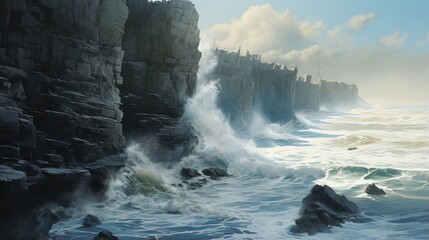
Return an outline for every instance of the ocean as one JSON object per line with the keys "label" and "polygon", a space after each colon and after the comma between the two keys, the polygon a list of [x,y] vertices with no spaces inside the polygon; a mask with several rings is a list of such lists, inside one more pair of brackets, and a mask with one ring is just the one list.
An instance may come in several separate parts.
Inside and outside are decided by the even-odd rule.
{"label": "ocean", "polygon": [[[158,163],[155,156],[147,156],[144,145],[129,146],[127,150],[129,158],[127,167],[112,178],[105,202],[99,202],[83,199],[70,210],[73,217],[54,225],[50,233],[53,239],[90,239],[104,229],[111,231],[121,239],[338,239],[429,239],[429,107],[390,107],[374,106],[341,111],[324,110],[312,113],[298,112],[296,121],[288,123],[270,123],[256,114],[246,129],[234,129],[216,105],[216,98],[219,91],[215,80],[200,81],[195,97],[188,101],[184,119],[193,125],[199,139],[195,152],[172,167],[166,167]],[[346,222],[342,227],[333,227],[329,231],[312,236],[290,232],[301,206],[301,201],[315,184],[326,184],[356,203],[363,214],[373,220],[365,223]],[[201,170],[208,167],[218,167],[227,169],[231,176],[216,180],[210,180],[203,187],[192,190],[172,186],[181,182],[180,171],[184,166]],[[89,228],[81,228],[81,223],[86,214],[93,214],[100,218],[102,225]],[[373,183],[385,190],[386,196],[371,196],[364,193],[366,186]]]}

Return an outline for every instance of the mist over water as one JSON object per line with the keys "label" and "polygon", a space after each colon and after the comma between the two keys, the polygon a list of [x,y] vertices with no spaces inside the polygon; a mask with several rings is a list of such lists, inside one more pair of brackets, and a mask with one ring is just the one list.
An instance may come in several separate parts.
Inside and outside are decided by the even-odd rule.
{"label": "mist over water", "polygon": [[[187,102],[184,120],[191,124],[199,140],[194,152],[171,169],[153,161],[154,156],[147,156],[144,144],[129,146],[127,151],[129,158],[126,168],[112,178],[105,203],[89,202],[75,208],[73,217],[54,226],[51,232],[52,236],[61,236],[73,239],[88,239],[88,235],[95,235],[102,229],[109,229],[122,239],[141,239],[152,236],[162,239],[286,239],[290,238],[321,239],[348,239],[352,238],[371,239],[426,239],[429,227],[429,125],[429,108],[363,108],[340,112],[297,113],[298,122],[285,124],[269,123],[262,114],[255,113],[247,129],[234,129],[216,104],[218,92],[217,80],[207,78],[217,62],[207,49],[202,47],[203,56],[200,63],[199,80],[195,96]],[[315,183],[326,184],[356,203],[362,212],[374,219],[368,223],[345,223],[342,228],[331,228],[332,233],[324,233],[313,236],[292,234],[289,230],[297,217],[301,202]],[[207,185],[194,191],[172,186],[182,181],[179,172],[182,167],[191,167],[199,170],[209,167],[219,167],[227,169],[231,176],[218,181],[209,181]],[[99,216],[103,224],[92,228],[79,228],[83,218],[88,213]],[[386,191],[386,196],[372,197],[363,193],[369,183],[375,183]],[[349,152],[352,147],[357,149]]]}

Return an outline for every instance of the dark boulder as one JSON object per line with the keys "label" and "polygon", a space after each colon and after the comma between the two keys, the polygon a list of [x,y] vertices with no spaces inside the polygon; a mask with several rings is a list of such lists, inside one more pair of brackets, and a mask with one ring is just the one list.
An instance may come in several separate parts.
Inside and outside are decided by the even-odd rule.
{"label": "dark boulder", "polygon": [[365,188],[365,193],[366,193],[370,195],[386,195],[386,194],[383,189],[382,189],[378,187],[373,183],[369,185],[368,185],[366,189]]}
{"label": "dark boulder", "polygon": [[350,151],[357,150],[357,148],[355,147],[351,147],[346,150]]}
{"label": "dark boulder", "polygon": [[102,224],[98,217],[90,214],[88,214],[84,219],[82,223],[83,226],[86,227],[90,227],[97,226]]}
{"label": "dark boulder", "polygon": [[93,240],[119,240],[119,238],[113,235],[110,231],[105,230],[101,231],[96,237],[95,236]]}
{"label": "dark boulder", "polygon": [[209,169],[204,169],[202,172],[203,174],[212,178],[213,179],[218,179],[220,177],[224,177],[229,175],[227,171],[219,168],[207,168]]}
{"label": "dark boulder", "polygon": [[339,226],[346,221],[359,221],[360,216],[360,212],[356,204],[347,199],[345,196],[336,194],[333,189],[326,185],[322,186],[316,184],[311,190],[311,191],[302,201],[302,205],[299,213],[300,217],[295,220],[295,224],[290,231],[300,233],[308,233],[310,236],[319,232],[329,231],[329,227],[334,226]]}
{"label": "dark boulder", "polygon": [[189,181],[185,181],[182,183],[186,185],[188,190],[193,190],[203,187],[206,183],[207,185],[207,179],[205,178],[200,178],[195,180]]}
{"label": "dark boulder", "polygon": [[186,180],[192,179],[192,178],[201,176],[201,174],[197,171],[199,170],[188,168],[183,168],[180,173],[181,177]]}

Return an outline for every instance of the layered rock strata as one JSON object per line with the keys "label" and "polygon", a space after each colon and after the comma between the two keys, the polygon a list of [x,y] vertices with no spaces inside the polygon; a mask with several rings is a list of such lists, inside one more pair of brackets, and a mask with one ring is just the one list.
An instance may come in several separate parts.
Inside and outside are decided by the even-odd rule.
{"label": "layered rock strata", "polygon": [[274,63],[263,63],[258,55],[252,55],[247,52],[246,55],[241,55],[240,49],[236,52],[230,52],[220,49],[213,49],[214,53],[218,60],[218,63],[211,77],[214,79],[219,79],[220,91],[218,102],[220,107],[224,112],[228,116],[235,122],[242,123],[246,123],[254,110],[261,113],[272,122],[287,122],[294,118],[295,85],[298,69],[289,69],[285,66]]}
{"label": "layered rock strata", "polygon": [[[116,86],[122,83],[121,70],[123,54],[121,46],[128,11],[125,0],[76,0],[72,1],[40,0],[29,1],[21,0],[1,0],[0,8],[0,168],[3,173],[0,178],[0,219],[9,221],[8,216],[27,211],[34,206],[56,199],[64,193],[70,191],[83,182],[102,184],[106,166],[97,164],[97,160],[109,157],[107,167],[116,168],[124,164],[122,154],[125,142],[122,133],[119,90]],[[86,165],[92,166],[86,170]]]}
{"label": "layered rock strata", "polygon": [[176,161],[182,156],[189,152],[192,147],[192,132],[179,120],[183,113],[183,107],[187,99],[194,94],[196,85],[198,65],[201,55],[198,49],[199,43],[198,14],[193,4],[189,1],[179,0],[152,2],[137,0],[128,0],[127,3],[130,10],[130,14],[125,26],[125,33],[122,46],[125,53],[124,58],[122,76],[125,83],[120,87],[123,104],[124,117],[123,121],[125,137],[130,141],[139,141],[144,137],[151,136],[150,149],[152,155],[163,161]]}

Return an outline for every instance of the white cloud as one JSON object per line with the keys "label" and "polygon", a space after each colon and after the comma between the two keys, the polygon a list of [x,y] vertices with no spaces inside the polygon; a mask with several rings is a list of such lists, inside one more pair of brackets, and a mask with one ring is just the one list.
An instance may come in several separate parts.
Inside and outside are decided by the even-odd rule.
{"label": "white cloud", "polygon": [[364,28],[370,22],[376,18],[376,14],[371,12],[372,13],[358,15],[351,17],[347,23],[347,26],[352,30],[360,30]]}
{"label": "white cloud", "polygon": [[407,39],[408,38],[408,34],[402,34],[402,35],[397,31],[389,35],[382,37],[379,41],[382,46],[388,48],[400,48]]}
{"label": "white cloud", "polygon": [[[321,74],[324,79],[358,84],[361,96],[369,100],[377,98],[383,98],[391,103],[400,103],[414,101],[429,103],[429,95],[427,95],[429,70],[427,63],[429,62],[429,52],[417,54],[408,53],[400,48],[407,39],[408,35],[397,32],[381,38],[379,44],[375,43],[371,46],[362,47],[353,40],[355,34],[349,30],[350,24],[339,25],[332,28],[325,28],[322,20],[312,22],[298,19],[289,11],[278,12],[269,5],[250,7],[241,17],[226,24],[218,24],[207,30],[202,32],[202,40],[211,43],[217,38],[216,47],[236,50],[240,44],[243,51],[248,50],[254,54],[262,51],[262,61],[272,62],[275,58],[280,63],[290,66],[294,65],[299,67],[299,74],[303,75],[308,73],[317,76],[319,65],[322,64]],[[355,23],[355,29],[363,28],[371,20],[359,21],[362,25]]]}
{"label": "white cloud", "polygon": [[244,49],[254,52],[274,50],[279,51],[289,51],[298,48],[302,48],[308,40],[313,39],[318,37],[320,31],[323,27],[323,21],[312,22],[299,20],[288,10],[281,12],[275,11],[268,3],[267,5],[255,6],[250,7],[240,18],[234,20],[228,24],[218,24],[207,30],[202,33],[202,38],[212,42],[215,38],[218,47],[230,49],[237,49],[240,44]]}

